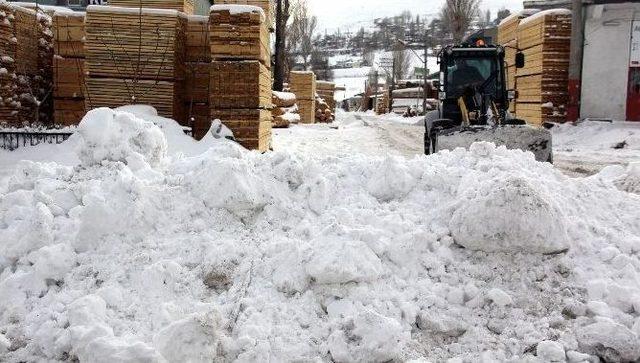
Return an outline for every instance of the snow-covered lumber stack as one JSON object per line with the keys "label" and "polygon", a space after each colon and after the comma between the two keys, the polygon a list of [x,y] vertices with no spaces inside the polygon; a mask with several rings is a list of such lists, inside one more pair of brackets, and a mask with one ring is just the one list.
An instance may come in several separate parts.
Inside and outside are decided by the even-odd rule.
{"label": "snow-covered lumber stack", "polygon": [[109,0],[108,4],[112,6],[136,8],[165,9],[180,11],[186,14],[194,14],[194,0]]}
{"label": "snow-covered lumber stack", "polygon": [[314,123],[316,111],[315,107],[316,91],[316,77],[314,73],[310,71],[292,71],[289,75],[289,85],[291,92],[296,95],[297,103],[302,124],[303,123]]}
{"label": "snow-covered lumber stack", "polygon": [[335,83],[326,81],[316,81],[316,89],[317,95],[325,101],[328,106],[331,113],[333,114],[335,111]]}
{"label": "snow-covered lumber stack", "polygon": [[260,7],[245,5],[215,5],[211,7],[209,26],[209,39],[212,60],[258,60],[270,69],[271,54],[270,49],[270,34],[266,25],[264,12]]}
{"label": "snow-covered lumber stack", "polygon": [[275,30],[275,25],[273,13],[273,9],[269,0],[222,0],[215,2],[220,4],[237,5],[247,5],[260,7],[264,11],[265,17],[265,23],[270,31]]}
{"label": "snow-covered lumber stack", "polygon": [[15,65],[17,41],[15,34],[14,21],[15,6],[5,2],[0,2],[0,100],[0,124],[8,126],[19,126],[19,114],[20,105],[17,92],[16,71],[16,63]]}
{"label": "snow-covered lumber stack", "polygon": [[184,102],[184,107],[187,123],[193,129],[193,136],[197,139],[201,139],[210,128],[211,122],[209,115],[210,111],[209,97],[211,57],[208,36],[208,25],[209,17],[197,15],[191,15],[187,16],[186,38],[185,89]]}
{"label": "snow-covered lumber stack", "polygon": [[[498,27],[498,34],[497,38],[499,44],[505,47],[506,74],[507,78],[507,89],[517,89],[517,82],[515,62],[518,44],[517,39],[517,32],[519,23],[525,18],[534,14],[539,11],[536,9],[526,9],[513,14],[502,20]],[[514,114],[516,110],[516,102],[510,102],[509,111]]]}
{"label": "snow-covered lumber stack", "polygon": [[272,127],[277,128],[285,128],[290,126],[290,124],[295,124],[300,122],[300,116],[298,113],[298,108],[296,104],[296,99],[295,94],[288,92],[281,92],[273,91],[272,102],[274,106],[272,113],[273,120]]}
{"label": "snow-covered lumber stack", "polygon": [[52,115],[53,111],[53,99],[52,95],[53,89],[53,59],[54,51],[53,46],[52,17],[38,9],[37,20],[37,45],[38,49],[37,58],[37,65],[38,71],[34,78],[34,89],[38,104],[37,109],[39,113],[38,123],[48,125],[50,125],[53,121]]}
{"label": "snow-covered lumber stack", "polygon": [[264,11],[259,7],[247,5],[215,5],[210,8],[209,27],[209,42],[212,61],[210,65],[209,103],[211,108],[210,119],[218,119],[233,132],[235,139],[245,148],[266,151],[271,146],[272,104],[269,35],[266,25]]}
{"label": "snow-covered lumber stack", "polygon": [[571,11],[564,9],[552,9],[537,13],[521,21],[518,26],[517,35],[518,48],[523,51],[525,58],[525,67],[517,70],[517,82],[518,96],[516,108],[517,117],[534,124],[540,124],[544,122],[564,122],[566,118],[565,106],[568,99],[568,74],[571,28]]}
{"label": "snow-covered lumber stack", "polygon": [[87,91],[89,95],[86,99],[86,109],[144,103],[155,107],[161,116],[168,117],[184,122],[182,107],[182,91],[184,80],[185,31],[187,20],[184,14],[174,10],[138,8],[124,8],[109,6],[92,6],[87,7],[86,19],[85,66],[87,74]]}
{"label": "snow-covered lumber stack", "polygon": [[390,112],[389,107],[390,100],[389,99],[389,92],[387,89],[377,96],[377,104],[374,106],[376,107],[375,112],[378,114],[385,114]]}
{"label": "snow-covered lumber stack", "polygon": [[315,103],[316,105],[315,117],[315,121],[321,123],[330,123],[334,121],[334,116],[329,106],[325,101],[325,100],[321,98],[317,98]]}
{"label": "snow-covered lumber stack", "polygon": [[84,73],[85,69],[84,46],[85,28],[84,24],[85,16],[82,12],[65,13],[55,13],[52,20],[53,26],[54,57],[53,62],[53,92],[54,122],[58,125],[74,125],[79,123],[85,113],[85,99],[86,89]]}

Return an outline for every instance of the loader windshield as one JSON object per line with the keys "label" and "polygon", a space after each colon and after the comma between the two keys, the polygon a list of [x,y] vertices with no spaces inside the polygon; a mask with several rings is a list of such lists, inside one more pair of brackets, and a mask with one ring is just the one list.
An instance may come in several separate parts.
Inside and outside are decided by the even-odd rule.
{"label": "loader windshield", "polygon": [[456,57],[454,56],[449,58],[447,65],[447,75],[446,90],[448,98],[457,98],[463,95],[466,88],[473,87],[478,88],[482,87],[482,93],[489,96],[497,96],[502,90],[498,88],[501,83],[501,76],[498,62],[496,57],[487,56],[483,57]]}

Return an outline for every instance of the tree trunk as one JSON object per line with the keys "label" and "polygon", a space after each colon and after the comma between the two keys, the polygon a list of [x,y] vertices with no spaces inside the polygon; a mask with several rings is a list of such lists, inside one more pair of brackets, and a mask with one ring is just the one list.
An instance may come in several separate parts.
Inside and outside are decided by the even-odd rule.
{"label": "tree trunk", "polygon": [[286,38],[286,24],[288,19],[289,7],[289,0],[277,0],[276,7],[276,30],[275,51],[274,82],[273,89],[277,91],[282,91],[284,82],[285,70],[285,61],[286,56],[285,52]]}

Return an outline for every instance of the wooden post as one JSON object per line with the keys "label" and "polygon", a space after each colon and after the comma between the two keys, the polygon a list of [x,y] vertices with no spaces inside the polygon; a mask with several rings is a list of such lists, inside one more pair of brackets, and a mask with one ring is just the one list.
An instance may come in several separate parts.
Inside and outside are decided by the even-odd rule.
{"label": "wooden post", "polygon": [[569,101],[567,107],[567,121],[577,121],[580,117],[581,72],[582,68],[584,33],[583,10],[582,0],[572,0],[572,23],[570,53],[570,61],[568,79],[568,89]]}

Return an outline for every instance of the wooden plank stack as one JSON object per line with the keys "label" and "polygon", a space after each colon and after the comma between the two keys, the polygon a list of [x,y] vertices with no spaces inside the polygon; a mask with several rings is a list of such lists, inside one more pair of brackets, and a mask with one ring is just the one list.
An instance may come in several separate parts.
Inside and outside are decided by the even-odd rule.
{"label": "wooden plank stack", "polygon": [[126,8],[92,5],[87,8],[86,19],[85,63],[87,91],[90,96],[85,99],[87,110],[98,107],[115,107],[127,104],[145,103],[155,107],[160,115],[184,122],[182,107],[182,93],[185,71],[186,15],[174,10],[137,8]]}
{"label": "wooden plank stack", "polygon": [[54,49],[53,69],[54,121],[55,125],[77,125],[85,114],[85,98],[86,94],[84,45],[83,40],[85,36],[85,18],[84,13],[57,13],[53,15],[53,27]]}
{"label": "wooden plank stack", "polygon": [[232,131],[236,140],[244,147],[261,151],[267,151],[271,144],[272,114],[271,116],[272,100],[270,62],[269,34],[263,10],[259,7],[244,5],[213,5],[210,10],[209,27],[209,42],[212,61],[210,65],[210,119],[218,119]]}
{"label": "wooden plank stack", "polygon": [[[536,10],[527,9],[509,16],[500,23],[498,27],[498,34],[497,38],[499,44],[505,47],[505,60],[506,64],[507,88],[510,89],[517,89],[517,83],[515,60],[518,46],[517,35],[518,26],[521,21],[529,16],[534,14],[538,11]],[[516,114],[516,101],[510,102],[509,110],[512,114]]]}
{"label": "wooden plank stack", "polygon": [[264,11],[258,7],[246,5],[214,5],[211,9],[209,24],[209,38],[212,60],[257,60],[263,63],[266,67],[270,68],[271,55],[270,50],[270,34],[266,25]]}
{"label": "wooden plank stack", "polygon": [[40,12],[37,17],[38,23],[37,32],[38,53],[37,62],[38,72],[35,78],[35,82],[36,96],[39,102],[38,110],[39,114],[38,122],[42,124],[51,125],[54,121],[52,116],[53,110],[53,99],[52,95],[53,89],[53,59],[54,51],[53,47],[52,18],[47,13]]}
{"label": "wooden plank stack", "polygon": [[272,5],[270,0],[223,0],[215,3],[234,5],[247,5],[260,7],[264,11],[265,17],[265,21],[269,30],[274,32],[275,28],[275,24]]}
{"label": "wooden plank stack", "polygon": [[188,126],[192,126],[193,136],[197,139],[201,139],[210,129],[211,121],[209,116],[210,110],[209,97],[211,58],[208,35],[208,16],[190,15],[187,18],[186,37],[185,80],[184,109]]}
{"label": "wooden plank stack", "polygon": [[568,75],[571,28],[571,12],[564,9],[554,9],[540,12],[520,22],[517,31],[517,38],[518,48],[522,50],[525,56],[525,67],[517,70],[517,88],[519,92],[516,108],[516,116],[533,124],[541,124],[545,122],[566,122],[565,106],[568,100]]}
{"label": "wooden plank stack", "polygon": [[160,9],[166,9],[179,11],[189,15],[194,13],[194,0],[109,0],[109,5],[118,7]]}
{"label": "wooden plank stack", "polygon": [[316,81],[316,91],[318,96],[323,99],[328,106],[332,114],[335,112],[335,104],[336,106],[335,97],[335,83],[326,81]]}
{"label": "wooden plank stack", "polygon": [[292,71],[289,75],[289,85],[291,92],[296,95],[297,103],[301,119],[301,123],[305,123],[310,124],[315,122],[316,106],[315,108],[316,90],[316,77],[314,73],[310,71]]}
{"label": "wooden plank stack", "polygon": [[17,51],[17,42],[14,25],[15,21],[14,13],[16,7],[6,2],[0,2],[0,67],[7,71],[0,72],[0,125],[5,126],[20,126],[20,122],[19,115],[20,105],[17,92],[16,71],[16,66],[15,62]]}

